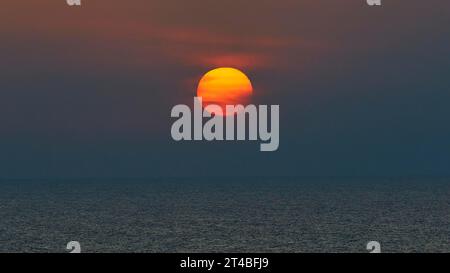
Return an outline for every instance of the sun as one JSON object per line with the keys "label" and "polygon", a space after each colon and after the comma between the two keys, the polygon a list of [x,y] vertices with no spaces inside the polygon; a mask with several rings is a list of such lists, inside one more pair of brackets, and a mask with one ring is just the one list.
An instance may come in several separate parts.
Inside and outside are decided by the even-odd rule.
{"label": "sun", "polygon": [[249,103],[253,90],[252,84],[249,78],[241,71],[234,68],[224,67],[212,70],[205,74],[200,80],[197,91],[197,96],[203,98],[203,107],[205,107],[212,104],[220,106],[225,113],[225,105],[246,105]]}

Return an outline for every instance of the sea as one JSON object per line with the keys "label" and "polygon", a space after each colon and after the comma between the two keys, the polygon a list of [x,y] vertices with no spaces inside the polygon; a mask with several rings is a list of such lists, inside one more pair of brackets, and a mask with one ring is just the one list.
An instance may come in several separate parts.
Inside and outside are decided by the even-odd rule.
{"label": "sea", "polygon": [[60,253],[69,252],[66,245],[72,241],[80,242],[81,252],[92,253],[244,253],[361,253],[368,252],[367,243],[371,241],[379,242],[382,252],[450,252],[450,178],[405,177],[401,178],[359,178],[233,177],[209,178],[106,179],[0,180],[0,252]]}

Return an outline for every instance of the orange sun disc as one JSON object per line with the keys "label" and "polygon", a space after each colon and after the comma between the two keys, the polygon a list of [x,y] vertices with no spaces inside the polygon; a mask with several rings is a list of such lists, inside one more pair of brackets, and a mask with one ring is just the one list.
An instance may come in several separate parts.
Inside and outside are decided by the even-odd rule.
{"label": "orange sun disc", "polygon": [[199,83],[197,91],[197,96],[203,98],[203,107],[205,107],[212,104],[220,106],[225,113],[226,105],[247,105],[253,92],[253,88],[250,80],[244,73],[237,69],[231,68],[217,68],[206,73],[202,78]]}

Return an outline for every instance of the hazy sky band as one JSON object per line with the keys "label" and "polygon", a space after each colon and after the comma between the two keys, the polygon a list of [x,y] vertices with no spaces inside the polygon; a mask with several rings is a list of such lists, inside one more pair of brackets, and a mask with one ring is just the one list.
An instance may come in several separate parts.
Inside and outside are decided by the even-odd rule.
{"label": "hazy sky band", "polygon": [[[82,8],[68,8],[62,0],[5,1],[0,12],[0,158],[0,177],[146,176],[185,175],[221,175],[225,164],[230,175],[448,175],[450,158],[450,80],[448,76],[450,65],[450,4],[446,1],[389,1],[381,8],[369,8],[361,1],[211,1],[205,0],[183,1],[87,1]],[[247,72],[254,86],[253,104],[280,104],[280,129],[283,147],[275,154],[261,156],[252,144],[181,144],[172,142],[170,136],[170,110],[173,105],[190,103],[195,94],[198,81],[204,73],[218,66],[234,66]]]}

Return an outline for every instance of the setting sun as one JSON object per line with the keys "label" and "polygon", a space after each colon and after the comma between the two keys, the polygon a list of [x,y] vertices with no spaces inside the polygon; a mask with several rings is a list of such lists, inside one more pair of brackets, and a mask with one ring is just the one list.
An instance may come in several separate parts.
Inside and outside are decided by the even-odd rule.
{"label": "setting sun", "polygon": [[202,78],[199,83],[197,91],[197,96],[203,98],[203,105],[205,106],[213,104],[221,106],[224,111],[226,105],[235,105],[239,104],[246,105],[249,101],[253,91],[253,88],[250,80],[244,73],[239,70],[232,68],[217,68],[206,73]]}

